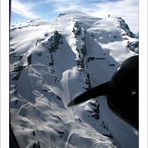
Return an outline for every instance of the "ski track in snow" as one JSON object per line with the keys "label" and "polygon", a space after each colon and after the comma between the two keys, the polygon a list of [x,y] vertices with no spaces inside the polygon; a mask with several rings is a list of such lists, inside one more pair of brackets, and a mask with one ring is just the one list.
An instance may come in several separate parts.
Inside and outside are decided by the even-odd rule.
{"label": "ski track in snow", "polygon": [[[73,107],[67,107],[67,104],[71,101],[69,91],[69,87],[68,83],[69,79],[69,70],[68,70],[64,72],[63,75],[61,82],[61,84],[63,89],[62,96],[64,103],[66,109],[69,117],[68,121],[74,123],[72,124],[76,126],[76,123],[75,116],[73,111]],[[74,129],[73,129],[74,127],[73,126],[69,129],[70,131],[68,135],[67,140],[65,144],[65,148],[69,148],[69,140],[72,134],[74,133]]]}
{"label": "ski track in snow", "polygon": [[18,115],[20,113],[22,109],[29,105],[31,105],[30,101],[29,103],[28,101],[26,104],[22,105],[18,111],[17,112]]}

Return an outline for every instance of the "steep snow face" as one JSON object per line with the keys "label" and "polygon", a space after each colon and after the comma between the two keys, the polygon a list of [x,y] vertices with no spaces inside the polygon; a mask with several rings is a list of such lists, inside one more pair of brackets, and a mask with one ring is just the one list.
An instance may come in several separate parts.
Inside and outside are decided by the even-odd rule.
{"label": "steep snow face", "polygon": [[111,78],[114,72],[123,61],[129,57],[138,53],[138,41],[130,31],[126,23],[120,18],[114,18],[110,17],[106,18],[93,18],[81,12],[68,12],[60,14],[53,22],[34,20],[26,23],[17,25],[12,27],[10,33],[10,105],[11,123],[14,133],[21,148],[30,148],[35,147],[40,148],[62,148],[91,148],[108,148],[114,147],[125,148],[138,148],[138,132],[114,114],[108,107],[105,97],[101,97],[91,100],[72,108],[68,108],[67,105],[73,98],[92,87],[107,81]]}

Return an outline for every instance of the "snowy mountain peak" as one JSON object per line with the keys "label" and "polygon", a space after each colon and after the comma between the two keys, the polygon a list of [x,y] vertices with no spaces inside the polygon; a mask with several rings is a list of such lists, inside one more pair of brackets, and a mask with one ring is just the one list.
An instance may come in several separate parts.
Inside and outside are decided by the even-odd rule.
{"label": "snowy mountain peak", "polygon": [[118,27],[123,29],[123,30],[127,33],[123,35],[127,35],[126,34],[129,36],[133,38],[137,37],[135,35],[135,34],[130,31],[129,27],[121,17],[118,17],[119,25]]}
{"label": "snowy mountain peak", "polygon": [[53,22],[37,20],[13,26],[10,32],[10,102],[11,124],[20,147],[26,147],[30,148],[36,146],[44,148],[54,147],[61,148],[74,148],[107,147],[138,148],[138,136],[133,130],[133,128],[111,112],[107,105],[105,97],[101,97],[91,100],[73,108],[68,108],[67,105],[73,98],[92,87],[107,81],[110,79],[115,71],[122,62],[129,57],[138,53],[138,39],[131,35],[129,29],[123,19],[110,17],[104,18],[95,18],[79,12],[67,12],[65,13],[61,13]]}

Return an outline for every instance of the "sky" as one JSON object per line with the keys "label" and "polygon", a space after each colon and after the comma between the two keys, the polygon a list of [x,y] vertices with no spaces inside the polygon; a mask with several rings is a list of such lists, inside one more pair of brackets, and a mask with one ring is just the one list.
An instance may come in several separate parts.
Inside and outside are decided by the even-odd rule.
{"label": "sky", "polygon": [[118,17],[122,17],[126,22],[129,26],[131,30],[135,33],[139,32],[139,19],[138,21],[139,15],[139,0],[11,0],[11,24],[19,23],[27,21],[33,19],[38,18],[42,20],[54,20],[58,14],[68,10],[78,10],[99,18],[101,17],[105,17],[109,14],[112,16]]}

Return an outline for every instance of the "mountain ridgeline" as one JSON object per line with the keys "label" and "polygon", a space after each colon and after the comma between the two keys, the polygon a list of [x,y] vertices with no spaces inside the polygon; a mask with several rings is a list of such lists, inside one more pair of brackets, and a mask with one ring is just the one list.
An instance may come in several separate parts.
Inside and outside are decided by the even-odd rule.
{"label": "mountain ridgeline", "polygon": [[138,148],[138,134],[136,130],[118,117],[109,109],[105,96],[103,96],[93,99],[73,108],[68,108],[67,105],[71,100],[83,92],[97,85],[110,80],[112,76],[120,64],[129,57],[138,54],[138,40],[135,35],[131,32],[128,26],[122,18],[118,17],[95,18],[87,15],[81,12],[67,12],[59,14],[57,18],[53,21],[33,20],[25,23],[13,25],[10,31],[10,113],[11,125],[19,145],[22,148],[80,148],[105,148],[117,147],[122,148]]}

